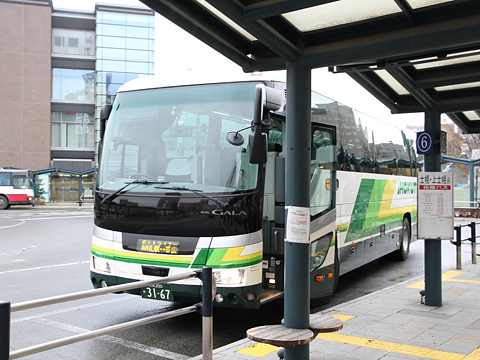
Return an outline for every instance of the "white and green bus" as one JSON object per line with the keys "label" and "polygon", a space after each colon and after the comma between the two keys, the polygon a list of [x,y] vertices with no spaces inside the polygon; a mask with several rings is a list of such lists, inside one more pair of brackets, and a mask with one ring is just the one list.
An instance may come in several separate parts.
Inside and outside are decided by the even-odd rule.
{"label": "white and green bus", "polygon": [[[91,280],[95,288],[181,273],[211,265],[216,281],[215,306],[246,308],[257,308],[263,303],[283,295],[284,286],[285,196],[285,121],[285,83],[280,81],[255,80],[234,82],[163,85],[157,77],[145,77],[126,83],[119,89],[113,104],[103,106],[99,167],[95,191],[95,214],[91,260]],[[417,217],[416,194],[416,176],[419,166],[411,136],[400,130],[312,91],[311,132],[311,175],[310,272],[312,301],[328,299],[334,293],[339,276],[387,254],[394,253],[403,261],[408,257],[410,242],[416,239]],[[195,278],[136,291],[144,297],[166,300],[197,301],[201,298],[200,281]]]}

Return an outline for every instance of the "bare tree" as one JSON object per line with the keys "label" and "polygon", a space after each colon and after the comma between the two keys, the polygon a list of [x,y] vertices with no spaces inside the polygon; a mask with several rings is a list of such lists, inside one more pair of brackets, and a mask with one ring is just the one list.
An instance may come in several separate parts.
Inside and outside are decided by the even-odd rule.
{"label": "bare tree", "polygon": [[[453,123],[442,123],[442,130],[447,132],[447,155],[449,156],[468,159],[472,159],[472,155],[473,151],[480,148],[480,134],[463,134],[461,130]],[[462,182],[466,182],[470,177],[470,171],[469,166],[460,164],[453,164],[458,177],[462,177]],[[469,184],[474,185],[477,193],[478,180],[480,177],[480,170],[477,166],[475,169],[475,184]],[[475,197],[478,198],[476,192]]]}

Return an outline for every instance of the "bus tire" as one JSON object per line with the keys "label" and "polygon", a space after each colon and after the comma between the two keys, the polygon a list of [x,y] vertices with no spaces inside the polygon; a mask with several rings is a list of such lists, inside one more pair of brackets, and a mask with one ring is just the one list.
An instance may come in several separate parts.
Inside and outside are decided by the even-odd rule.
{"label": "bus tire", "polygon": [[410,224],[408,217],[404,217],[403,222],[402,228],[400,234],[400,247],[397,251],[396,255],[398,260],[403,261],[407,260],[409,255],[411,239]]}
{"label": "bus tire", "polygon": [[5,196],[1,195],[0,196],[0,210],[3,210],[8,208],[9,207],[9,203],[8,200]]}

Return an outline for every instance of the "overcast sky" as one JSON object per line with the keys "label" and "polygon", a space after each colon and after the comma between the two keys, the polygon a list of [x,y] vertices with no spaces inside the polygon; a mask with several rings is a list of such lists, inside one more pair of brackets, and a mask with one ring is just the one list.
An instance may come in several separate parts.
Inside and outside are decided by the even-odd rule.
{"label": "overcast sky", "polygon": [[[155,28],[155,75],[168,77],[173,76],[180,76],[187,73],[210,72],[217,78],[221,76],[230,77],[235,74],[242,74],[243,72],[240,67],[161,16],[156,15]],[[403,128],[407,125],[424,125],[424,114],[402,114],[392,115],[387,108],[346,74],[330,74],[327,69],[314,69],[312,73],[312,86],[314,90],[326,96],[372,116]],[[54,8],[63,8],[94,11],[95,0],[52,0]],[[119,5],[146,6],[136,0],[103,0],[98,3],[109,3]]]}

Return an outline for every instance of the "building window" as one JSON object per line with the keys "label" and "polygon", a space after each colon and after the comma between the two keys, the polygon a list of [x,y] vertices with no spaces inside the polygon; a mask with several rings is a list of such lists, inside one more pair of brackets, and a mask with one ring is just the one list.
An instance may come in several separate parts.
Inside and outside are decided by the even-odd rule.
{"label": "building window", "polygon": [[84,113],[52,112],[52,147],[59,147],[94,148],[94,122],[93,124],[94,114]]}
{"label": "building window", "polygon": [[95,56],[95,32],[91,31],[72,29],[52,28],[52,53],[91,56]]}
{"label": "building window", "polygon": [[60,100],[85,101],[94,101],[94,90],[95,86],[94,71],[77,69],[65,69],[53,68],[53,78],[52,93],[53,99]]}
{"label": "building window", "polygon": [[[106,103],[112,103],[115,95],[121,85],[133,79],[154,74],[154,15],[127,14],[97,11],[96,16],[96,95],[96,122],[99,117],[101,106]],[[99,131],[97,127],[95,140],[98,144],[99,138]]]}

